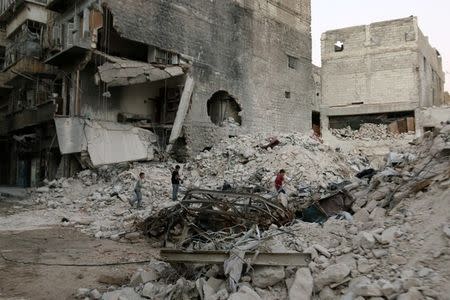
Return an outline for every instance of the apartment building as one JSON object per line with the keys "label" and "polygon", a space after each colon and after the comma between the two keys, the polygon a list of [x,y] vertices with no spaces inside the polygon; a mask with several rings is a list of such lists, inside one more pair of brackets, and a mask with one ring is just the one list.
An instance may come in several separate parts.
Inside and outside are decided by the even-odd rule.
{"label": "apartment building", "polygon": [[[19,149],[3,164],[8,164],[8,171],[2,171],[12,184],[34,185],[42,179],[69,175],[78,169],[125,161],[146,160],[169,153],[179,159],[209,147],[222,138],[239,134],[257,132],[310,131],[312,119],[311,111],[314,88],[311,59],[311,13],[310,0],[293,1],[257,0],[193,1],[181,0],[165,1],[147,0],[77,0],[73,1],[50,0],[46,1],[3,1],[4,12],[1,19],[5,26],[5,73],[8,79],[4,81],[5,93],[2,99],[8,106],[5,120],[2,124],[2,143],[10,149]],[[14,39],[24,41],[21,47],[12,47]],[[25,27],[16,25],[24,18],[28,18]],[[8,58],[15,50],[17,54]],[[20,32],[12,28],[21,28]]]}

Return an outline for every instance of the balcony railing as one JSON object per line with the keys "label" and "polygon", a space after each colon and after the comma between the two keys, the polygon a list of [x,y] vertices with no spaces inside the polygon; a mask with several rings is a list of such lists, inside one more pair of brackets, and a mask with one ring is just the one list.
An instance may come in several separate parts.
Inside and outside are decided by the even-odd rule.
{"label": "balcony railing", "polygon": [[47,4],[49,0],[0,0],[0,16],[2,16],[8,12],[13,11],[21,5],[26,2],[44,5],[48,5]]}
{"label": "balcony railing", "polygon": [[21,59],[25,57],[29,57],[40,58],[42,53],[41,41],[40,34],[31,32],[27,27],[24,27],[22,31],[10,42],[6,46],[4,67],[6,68],[10,66]]}

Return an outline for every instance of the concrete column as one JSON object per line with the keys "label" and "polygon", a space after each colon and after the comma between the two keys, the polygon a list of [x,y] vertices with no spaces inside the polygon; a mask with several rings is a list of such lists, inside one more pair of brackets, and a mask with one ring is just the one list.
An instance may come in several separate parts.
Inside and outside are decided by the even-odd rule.
{"label": "concrete column", "polygon": [[194,81],[192,77],[188,74],[186,81],[177,112],[173,127],[171,133],[169,140],[169,144],[166,150],[169,152],[171,151],[173,145],[176,141],[181,135],[183,126],[189,107],[190,102],[194,87]]}
{"label": "concrete column", "polygon": [[76,86],[75,82],[76,78],[76,72],[72,72],[71,75],[70,81],[71,83],[69,87],[69,113],[72,117],[76,115],[76,107],[75,103],[76,95]]}
{"label": "concrete column", "polygon": [[67,111],[67,96],[68,86],[67,79],[64,77],[63,76],[62,83],[62,96],[61,94],[62,100],[62,106],[63,106],[61,111],[62,113],[62,115],[66,116],[68,112]]}
{"label": "concrete column", "polygon": [[82,33],[82,37],[84,37],[88,36],[89,32],[89,24],[90,12],[88,8],[85,8],[83,11],[83,16]]}

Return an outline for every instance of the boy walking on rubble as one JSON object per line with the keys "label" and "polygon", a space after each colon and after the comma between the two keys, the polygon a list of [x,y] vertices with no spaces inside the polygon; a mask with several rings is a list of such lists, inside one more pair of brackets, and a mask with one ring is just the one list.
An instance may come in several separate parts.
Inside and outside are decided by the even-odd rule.
{"label": "boy walking on rubble", "polygon": [[283,168],[277,175],[275,181],[275,188],[277,193],[279,194],[281,193],[286,194],[286,192],[284,189],[283,184],[285,180],[285,176],[286,172]]}
{"label": "boy walking on rubble", "polygon": [[143,182],[145,178],[145,173],[141,172],[137,181],[134,188],[134,197],[132,201],[130,201],[131,206],[133,206],[136,201],[137,203],[137,208],[142,208],[142,194],[141,190],[143,185]]}
{"label": "boy walking on rubble", "polygon": [[181,166],[177,165],[172,173],[171,181],[172,183],[172,199],[173,201],[177,201],[178,199],[178,193],[180,185],[180,184],[182,181],[179,173],[180,167]]}

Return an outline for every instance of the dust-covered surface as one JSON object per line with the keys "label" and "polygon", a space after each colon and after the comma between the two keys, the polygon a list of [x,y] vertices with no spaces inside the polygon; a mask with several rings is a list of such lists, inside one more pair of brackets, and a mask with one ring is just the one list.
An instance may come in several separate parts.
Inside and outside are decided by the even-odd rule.
{"label": "dust-covered surface", "polygon": [[[141,264],[129,281],[104,286],[81,282],[72,288],[79,299],[316,299],[424,299],[448,299],[450,274],[449,253],[450,230],[449,226],[450,178],[450,125],[434,133],[429,133],[413,142],[400,139],[396,142],[392,141],[382,157],[369,157],[358,149],[348,151],[338,147],[325,145],[314,139],[294,134],[277,136],[278,144],[272,147],[265,147],[269,142],[265,136],[245,136],[228,139],[184,164],[181,171],[185,189],[196,188],[220,190],[226,180],[234,190],[257,193],[281,206],[287,200],[289,210],[299,201],[309,201],[327,194],[332,189],[341,188],[352,196],[351,217],[337,219],[331,216],[324,224],[304,222],[298,219],[291,224],[281,227],[273,225],[264,231],[256,225],[241,231],[226,229],[220,232],[205,232],[205,236],[214,238],[195,240],[195,249],[212,250],[217,249],[228,250],[237,255],[243,251],[278,252],[302,252],[311,254],[312,260],[306,267],[253,267],[245,265],[238,258],[223,265],[172,265],[157,261]],[[55,224],[87,233],[103,243],[110,239],[126,244],[145,240],[138,225],[149,217],[174,204],[170,199],[170,174],[175,162],[114,166],[80,173],[77,177],[50,182],[29,195],[31,205],[1,219],[0,230],[23,230]],[[147,174],[144,186],[144,210],[136,210],[128,203],[139,171]],[[273,194],[273,177],[280,168],[288,170],[287,196]],[[164,240],[150,239],[147,245],[150,249],[160,247]],[[357,172],[375,169],[361,178],[355,178]],[[170,231],[171,236],[182,235],[182,229]],[[193,242],[183,244],[184,249],[193,249]],[[177,245],[168,241],[167,246]]]}
{"label": "dust-covered surface", "polygon": [[2,257],[0,259],[0,299],[31,299],[35,300],[66,299],[75,299],[78,286],[85,286],[92,289],[96,288],[102,292],[106,292],[111,283],[124,284],[128,282],[130,277],[139,264],[120,265],[119,263],[137,261],[149,261],[159,253],[145,242],[135,243],[119,243],[108,240],[99,240],[85,235],[77,230],[64,228],[51,227],[50,228],[11,232],[5,231],[0,231],[0,247]]}

